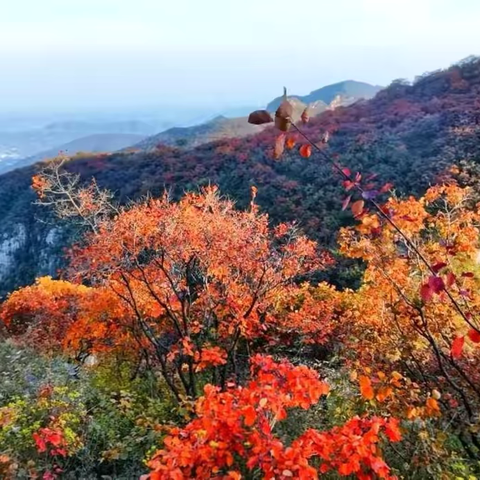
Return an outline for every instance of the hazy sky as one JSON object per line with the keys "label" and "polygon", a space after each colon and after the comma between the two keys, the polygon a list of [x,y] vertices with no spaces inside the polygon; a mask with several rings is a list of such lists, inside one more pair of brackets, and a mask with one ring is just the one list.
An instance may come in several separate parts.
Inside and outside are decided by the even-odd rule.
{"label": "hazy sky", "polygon": [[356,79],[386,86],[394,78],[410,78],[421,73],[443,67],[470,54],[480,54],[480,0],[159,0],[0,0],[0,109],[47,107],[101,107],[164,104],[237,106],[241,105],[261,105],[280,93],[284,83],[293,92],[303,94],[327,84],[346,79]]}

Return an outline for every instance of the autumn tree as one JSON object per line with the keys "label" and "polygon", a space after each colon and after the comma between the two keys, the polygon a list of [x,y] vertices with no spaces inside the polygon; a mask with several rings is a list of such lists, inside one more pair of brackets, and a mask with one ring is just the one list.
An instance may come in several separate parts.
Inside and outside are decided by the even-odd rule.
{"label": "autumn tree", "polygon": [[96,231],[99,224],[103,219],[110,217],[118,211],[113,201],[113,194],[105,189],[100,189],[93,178],[89,185],[83,185],[79,174],[72,174],[64,169],[70,158],[62,155],[49,161],[39,174],[32,177],[32,186],[38,195],[37,204],[51,208],[58,218],[69,220],[89,229]]}
{"label": "autumn tree", "polygon": [[[388,403],[390,412],[412,419],[444,416],[444,427],[456,433],[470,457],[477,458],[479,443],[477,428],[480,405],[479,374],[480,351],[478,344],[480,340],[479,324],[477,315],[480,299],[478,295],[479,209],[469,198],[469,190],[460,188],[455,183],[431,187],[422,199],[390,199],[383,208],[390,220],[401,230],[402,235],[388,222],[376,213],[366,212],[360,217],[358,225],[342,231],[340,236],[341,250],[347,256],[364,260],[367,265],[363,285],[358,292],[346,292],[345,297],[349,303],[348,321],[345,326],[349,333],[346,352],[355,352],[350,358],[352,367],[361,373],[361,381],[365,398]],[[394,383],[388,380],[393,372],[398,373]]]}
{"label": "autumn tree", "polygon": [[295,225],[280,224],[272,230],[265,215],[260,213],[255,202],[256,188],[252,186],[252,200],[248,211],[237,211],[232,202],[221,198],[216,187],[208,187],[198,194],[189,193],[177,204],[164,195],[161,199],[148,199],[120,210],[103,208],[108,198],[92,189],[77,188],[77,179],[60,170],[62,165],[49,166],[45,177],[38,176],[33,179],[41,201],[49,205],[60,199],[58,214],[62,216],[84,215],[91,232],[72,251],[68,275],[72,283],[44,280],[12,295],[4,306],[3,319],[11,327],[22,319],[35,325],[32,331],[49,331],[47,325],[61,325],[55,337],[64,347],[94,350],[126,348],[149,368],[159,367],[165,380],[176,397],[198,397],[200,377],[224,388],[232,375],[238,383],[248,373],[248,358],[256,351],[280,344],[325,342],[331,330],[333,294],[327,293],[322,300],[304,280],[330,262],[329,256],[319,251],[315,243],[301,234]]}
{"label": "autumn tree", "polygon": [[[176,395],[182,392],[192,397],[198,396],[197,374],[206,368],[211,369],[212,382],[224,387],[230,374],[242,375],[242,362],[262,339],[280,332],[301,333],[302,327],[297,315],[281,307],[299,297],[300,287],[294,281],[323,266],[322,258],[317,255],[316,245],[301,235],[294,226],[282,225],[270,230],[266,216],[259,214],[254,203],[248,212],[237,212],[232,202],[220,198],[213,186],[198,194],[188,194],[177,204],[166,198],[148,201],[125,210],[112,220],[104,221],[97,232],[88,236],[85,247],[75,251],[70,271],[75,280],[88,278],[92,285],[110,289],[129,311],[132,331],[148,343],[150,357],[160,364],[164,377]],[[328,322],[318,318],[318,330],[328,328]]]}
{"label": "autumn tree", "polygon": [[38,278],[34,285],[26,287],[12,293],[0,308],[0,317],[8,333],[20,343],[39,350],[43,354],[53,355],[63,352],[79,360],[83,360],[90,354],[125,349],[128,343],[133,349],[133,341],[123,328],[126,323],[125,312],[115,296],[106,289],[88,287],[84,285],[61,280],[54,280],[50,277]]}

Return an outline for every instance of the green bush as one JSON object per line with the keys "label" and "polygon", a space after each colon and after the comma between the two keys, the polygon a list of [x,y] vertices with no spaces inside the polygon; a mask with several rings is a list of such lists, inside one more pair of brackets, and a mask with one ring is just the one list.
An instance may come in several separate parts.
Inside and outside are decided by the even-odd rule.
{"label": "green bush", "polygon": [[134,478],[145,472],[144,460],[151,450],[159,446],[164,432],[163,424],[180,419],[179,414],[159,380],[151,374],[145,374],[132,380],[132,372],[128,363],[121,364],[120,368],[113,362],[101,361],[99,366],[93,369],[78,369],[61,358],[53,359],[43,358],[30,351],[18,348],[12,343],[2,342],[0,349],[0,478],[31,478],[36,475],[47,480],[55,478],[81,478],[90,479],[112,476],[116,478]]}

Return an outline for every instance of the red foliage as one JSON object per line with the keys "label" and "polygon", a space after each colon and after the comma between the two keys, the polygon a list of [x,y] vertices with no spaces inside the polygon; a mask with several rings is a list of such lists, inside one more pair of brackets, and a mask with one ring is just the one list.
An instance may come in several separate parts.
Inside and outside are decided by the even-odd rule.
{"label": "red foliage", "polygon": [[390,478],[389,468],[381,458],[377,446],[381,439],[380,431],[393,443],[401,439],[397,420],[376,418],[368,419],[353,418],[344,425],[325,432],[309,430],[295,440],[288,446],[274,433],[275,425],[288,417],[288,408],[309,408],[319,400],[320,396],[328,393],[328,386],[318,379],[316,372],[304,366],[295,367],[285,361],[276,364],[271,357],[258,356],[252,357],[251,380],[244,387],[231,384],[225,393],[210,385],[205,386],[205,395],[198,400],[196,406],[196,418],[183,428],[173,428],[165,439],[164,448],[155,453],[149,465],[152,470],[150,479],[217,478],[242,478],[242,474],[260,470],[265,479],[282,479],[286,478],[313,479],[330,470],[336,470],[343,475],[355,474],[359,478]]}

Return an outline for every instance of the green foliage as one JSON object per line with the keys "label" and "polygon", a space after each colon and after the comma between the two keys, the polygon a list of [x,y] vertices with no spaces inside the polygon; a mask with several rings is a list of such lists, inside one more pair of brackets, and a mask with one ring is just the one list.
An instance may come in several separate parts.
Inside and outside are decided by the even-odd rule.
{"label": "green foliage", "polygon": [[[106,360],[93,370],[83,369],[78,370],[61,359],[45,359],[32,352],[20,349],[10,343],[2,342],[0,346],[0,456],[0,474],[5,456],[11,468],[12,478],[28,478],[35,473],[44,474],[48,472],[54,475],[61,474],[61,478],[98,478],[103,475],[127,479],[134,478],[144,472],[144,460],[151,449],[158,447],[165,430],[159,425],[180,420],[179,413],[159,380],[151,375],[139,376],[132,380],[132,368],[127,362],[118,368],[113,362]],[[39,451],[34,435],[45,428],[60,432],[65,441],[66,455],[54,455]]]}

